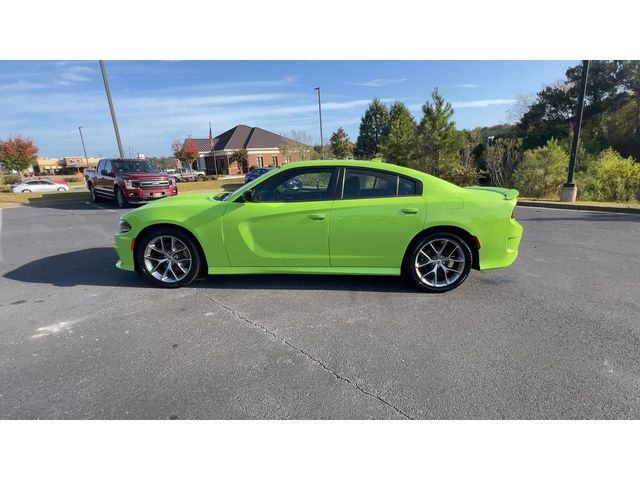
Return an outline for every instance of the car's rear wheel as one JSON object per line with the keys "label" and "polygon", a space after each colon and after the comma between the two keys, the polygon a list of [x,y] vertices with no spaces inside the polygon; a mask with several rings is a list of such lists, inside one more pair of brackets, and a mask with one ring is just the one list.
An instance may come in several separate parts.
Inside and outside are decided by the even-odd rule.
{"label": "car's rear wheel", "polygon": [[118,208],[126,208],[130,205],[122,192],[118,187],[115,191],[116,201]]}
{"label": "car's rear wheel", "polygon": [[24,189],[20,192],[23,193],[29,193],[32,191],[29,189]]}
{"label": "car's rear wheel", "polygon": [[440,233],[436,232],[426,236],[416,243],[406,260],[404,267],[404,273],[411,283],[423,291],[435,293],[440,293],[452,290],[462,284],[469,274],[473,261],[472,251],[467,243],[460,237],[454,234],[446,232]]}
{"label": "car's rear wheel", "polygon": [[192,283],[198,276],[202,267],[202,260],[199,249],[191,237],[178,229],[168,228],[163,228],[146,233],[139,241],[136,251],[136,260],[139,270],[153,283],[164,288],[178,288]]}
{"label": "car's rear wheel", "polygon": [[66,189],[62,187],[60,187],[56,189],[58,190],[56,191],[61,192],[66,190]]}

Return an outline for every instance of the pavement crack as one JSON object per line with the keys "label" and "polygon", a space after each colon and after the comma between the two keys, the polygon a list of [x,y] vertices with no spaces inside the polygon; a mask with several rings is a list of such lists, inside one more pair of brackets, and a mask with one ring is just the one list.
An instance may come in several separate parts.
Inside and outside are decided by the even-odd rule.
{"label": "pavement crack", "polygon": [[[306,351],[290,342],[286,338],[282,338],[272,331],[267,328],[263,325],[248,318],[240,314],[230,307],[215,299],[208,294],[202,293],[202,295],[209,299],[211,302],[229,312],[240,320],[258,329],[284,344],[307,358],[318,365],[337,379],[354,387],[363,394],[377,400],[392,409],[405,418],[413,420],[414,418],[403,411],[380,396],[373,393],[360,386],[357,382],[347,377],[336,372],[322,361]],[[199,294],[195,288],[194,293]]]}

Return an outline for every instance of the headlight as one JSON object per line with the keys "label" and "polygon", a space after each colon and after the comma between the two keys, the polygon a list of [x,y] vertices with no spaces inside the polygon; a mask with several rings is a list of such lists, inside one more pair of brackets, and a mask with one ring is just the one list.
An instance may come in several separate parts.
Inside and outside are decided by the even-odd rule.
{"label": "headlight", "polygon": [[119,225],[119,232],[121,233],[125,233],[131,230],[132,227],[131,226],[128,222],[124,220],[120,220]]}
{"label": "headlight", "polygon": [[125,180],[124,183],[126,188],[130,189],[135,188],[139,188],[140,186],[140,185],[139,181],[135,180]]}
{"label": "headlight", "polygon": [[176,179],[174,178],[170,178],[169,181],[169,186],[174,186],[176,183]]}

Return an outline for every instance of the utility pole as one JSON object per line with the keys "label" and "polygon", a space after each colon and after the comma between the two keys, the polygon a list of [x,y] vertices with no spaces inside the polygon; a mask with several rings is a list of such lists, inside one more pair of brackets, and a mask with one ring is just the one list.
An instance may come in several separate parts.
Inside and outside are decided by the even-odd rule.
{"label": "utility pole", "polygon": [[84,141],[83,139],[82,128],[80,125],[79,127],[78,127],[82,144],[83,148],[86,166],[87,169],[89,167],[87,154]]}
{"label": "utility pole", "polygon": [[324,159],[324,151],[323,134],[322,119],[321,108],[321,104],[320,87],[317,87],[313,90],[316,90],[318,95],[318,101],[319,117],[320,125],[321,153],[321,159]]}
{"label": "utility pole", "polygon": [[119,154],[121,159],[124,158],[124,153],[121,140],[116,117],[112,99],[104,61],[100,60],[99,61],[106,93],[109,105],[110,110],[115,133],[118,146]]}
{"label": "utility pole", "polygon": [[583,60],[580,89],[574,124],[573,135],[567,181],[564,185],[561,194],[560,202],[575,202],[577,194],[577,188],[574,182],[574,173],[578,152],[579,139],[583,113],[589,66],[590,60]]}

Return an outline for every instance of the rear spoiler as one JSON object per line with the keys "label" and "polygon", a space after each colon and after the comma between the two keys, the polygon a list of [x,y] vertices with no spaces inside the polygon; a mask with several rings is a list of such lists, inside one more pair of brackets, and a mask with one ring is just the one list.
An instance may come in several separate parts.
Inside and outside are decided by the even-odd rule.
{"label": "rear spoiler", "polygon": [[472,186],[464,188],[468,189],[477,190],[488,191],[500,194],[504,197],[505,200],[512,200],[517,198],[519,194],[518,190],[514,189],[510,189],[498,187],[482,186]]}

